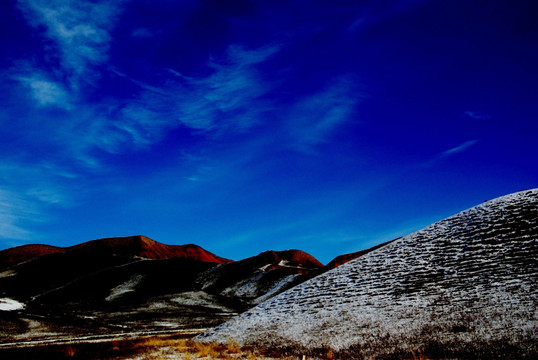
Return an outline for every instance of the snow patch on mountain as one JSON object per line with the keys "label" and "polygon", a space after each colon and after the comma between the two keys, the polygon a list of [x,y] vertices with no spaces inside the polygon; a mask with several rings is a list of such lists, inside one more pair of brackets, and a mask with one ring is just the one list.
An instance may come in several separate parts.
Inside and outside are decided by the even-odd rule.
{"label": "snow patch on mountain", "polygon": [[188,292],[184,292],[173,297],[171,301],[180,305],[187,306],[195,306],[204,307],[209,309],[216,310],[228,313],[235,311],[223,305],[220,305],[218,299],[213,295],[207,293],[203,291],[190,291]]}
{"label": "snow patch on mountain", "polygon": [[25,308],[24,304],[16,300],[9,298],[0,298],[0,311],[12,311],[21,310]]}
{"label": "snow patch on mountain", "polygon": [[5,278],[15,276],[17,274],[15,270],[10,269],[8,270],[7,270],[0,272],[0,278]]}
{"label": "snow patch on mountain", "polygon": [[255,303],[258,304],[263,302],[272,297],[282,289],[286,287],[287,285],[292,283],[298,278],[302,275],[298,274],[294,274],[285,277],[279,281],[270,289],[263,295],[257,298],[256,297]]}
{"label": "snow patch on mountain", "polygon": [[127,293],[134,292],[136,287],[145,277],[141,274],[136,274],[129,279],[125,282],[112,289],[109,296],[106,297],[105,300],[110,302],[126,294]]}
{"label": "snow patch on mountain", "polygon": [[229,287],[221,292],[222,295],[227,296],[245,297],[252,298],[256,297],[259,293],[260,279],[264,276],[264,272],[259,272],[261,273],[256,274],[252,277],[244,280],[238,283],[233,286]]}

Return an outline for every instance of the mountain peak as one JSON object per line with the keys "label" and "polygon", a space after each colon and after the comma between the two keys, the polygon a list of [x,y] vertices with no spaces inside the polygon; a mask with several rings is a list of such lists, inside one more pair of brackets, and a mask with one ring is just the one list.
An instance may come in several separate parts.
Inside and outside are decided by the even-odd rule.
{"label": "mountain peak", "polygon": [[111,252],[118,255],[131,256],[136,256],[148,259],[189,258],[199,261],[221,263],[233,262],[231,260],[222,258],[194,244],[180,245],[167,245],[156,241],[148,237],[142,235],[108,238],[94,240],[71,247],[72,251]]}
{"label": "mountain peak", "polygon": [[322,268],[324,265],[313,256],[301,250],[293,249],[288,250],[278,251],[277,253],[279,257],[285,260],[299,264],[309,268]]}
{"label": "mountain peak", "polygon": [[218,263],[219,264],[228,263],[234,261],[217,256],[197,245],[192,244],[182,245],[169,245],[163,244],[143,235],[135,235],[136,236],[102,238],[85,242],[80,244],[65,248],[46,245],[25,245],[0,251],[0,268],[5,268],[23,262],[32,260],[47,255],[57,253],[72,253],[83,254],[87,256],[117,255],[127,257],[136,257],[155,260],[173,258],[189,258],[197,261]]}
{"label": "mountain peak", "polygon": [[290,250],[277,251],[271,250],[263,252],[256,256],[244,260],[248,263],[252,263],[259,267],[262,266],[266,269],[271,269],[280,267],[294,268],[308,270],[313,270],[323,268],[323,264],[311,255],[301,250],[292,249]]}

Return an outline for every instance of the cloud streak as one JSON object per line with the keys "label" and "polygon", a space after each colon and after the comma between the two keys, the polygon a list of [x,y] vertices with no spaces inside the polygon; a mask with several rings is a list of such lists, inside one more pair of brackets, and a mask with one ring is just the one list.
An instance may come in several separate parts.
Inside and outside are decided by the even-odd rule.
{"label": "cloud streak", "polygon": [[419,165],[421,167],[426,167],[426,168],[434,166],[438,164],[445,159],[452,156],[465,151],[469,148],[475,145],[480,139],[473,139],[460,144],[460,145],[456,146],[437,154],[430,160],[424,162]]}
{"label": "cloud streak", "polygon": [[31,238],[32,232],[24,228],[25,227],[21,223],[38,215],[34,206],[27,201],[18,196],[17,193],[0,187],[0,239],[9,241],[9,246],[14,246],[13,240],[28,240]]}
{"label": "cloud streak", "polygon": [[479,120],[484,120],[489,119],[492,117],[488,115],[481,111],[467,111],[463,113],[472,119]]}
{"label": "cloud streak", "polygon": [[50,216],[48,211],[53,208],[71,207],[71,197],[57,184],[62,181],[58,178],[67,179],[72,175],[50,164],[43,164],[39,166],[33,166],[4,162],[0,167],[0,241],[1,245],[14,246],[19,245],[19,241],[35,240],[38,235],[32,230],[33,225],[46,221]]}
{"label": "cloud streak", "polygon": [[463,143],[457,146],[452,148],[445,151],[441,154],[444,157],[459,153],[467,149],[477,143],[479,141],[476,139],[474,140],[470,140]]}

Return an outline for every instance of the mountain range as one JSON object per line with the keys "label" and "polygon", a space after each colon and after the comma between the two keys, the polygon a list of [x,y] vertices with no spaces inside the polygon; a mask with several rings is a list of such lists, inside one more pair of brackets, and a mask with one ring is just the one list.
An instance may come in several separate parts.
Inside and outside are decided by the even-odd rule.
{"label": "mountain range", "polygon": [[[20,246],[0,251],[0,324],[4,330],[0,332],[0,342],[12,341],[20,337],[31,338],[54,337],[88,333],[109,333],[130,329],[134,331],[171,331],[187,328],[205,328],[215,326],[279,293],[334,267],[334,261],[327,268],[312,256],[300,250],[268,251],[240,261],[234,261],[220,257],[196,245],[166,245],[141,235],[125,237],[99,239],[64,248],[37,244]],[[362,255],[362,253],[348,255],[346,259]]]}
{"label": "mountain range", "polygon": [[0,349],[63,339],[115,336],[139,336],[182,332],[199,333],[198,340],[225,343],[232,339],[243,345],[274,350],[280,353],[345,358],[426,358],[477,359],[506,358],[533,359],[538,355],[537,331],[538,279],[538,188],[504,196],[476,206],[408,235],[359,252],[338,256],[325,266],[312,256],[300,250],[270,251],[238,261],[222,258],[196,245],[165,245],[143,236],[99,239],[64,248],[42,245],[27,245],[0,251]]}

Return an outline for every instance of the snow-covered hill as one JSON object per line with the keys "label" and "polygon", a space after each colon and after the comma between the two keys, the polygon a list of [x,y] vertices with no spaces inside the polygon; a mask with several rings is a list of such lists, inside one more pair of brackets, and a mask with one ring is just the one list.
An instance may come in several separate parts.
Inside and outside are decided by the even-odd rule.
{"label": "snow-covered hill", "polygon": [[517,358],[532,358],[538,354],[536,333],[538,322],[538,188],[501,197],[464,211],[400,239],[282,293],[201,336],[202,340],[226,342],[232,337],[243,344],[288,349],[314,353],[331,349],[344,358],[385,357],[411,357],[423,354],[439,358],[489,358],[507,355]]}

